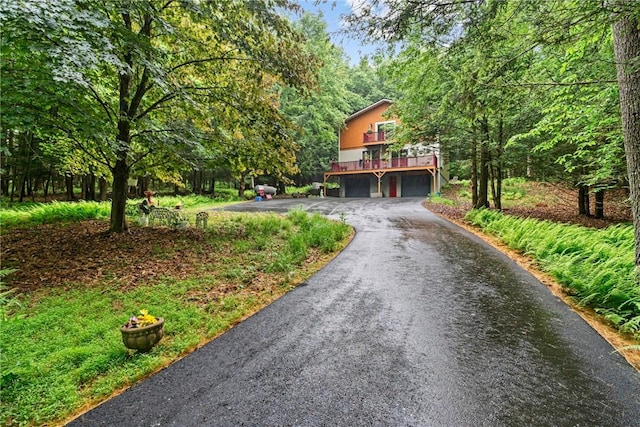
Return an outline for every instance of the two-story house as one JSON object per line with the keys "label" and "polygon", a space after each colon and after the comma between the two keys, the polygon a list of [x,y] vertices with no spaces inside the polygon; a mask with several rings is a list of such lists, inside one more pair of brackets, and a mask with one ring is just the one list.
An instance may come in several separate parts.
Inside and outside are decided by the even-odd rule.
{"label": "two-story house", "polygon": [[325,184],[331,177],[340,181],[340,197],[399,197],[426,196],[430,193],[438,191],[440,186],[439,171],[439,144],[426,145],[418,143],[411,145],[406,145],[400,149],[392,150],[394,128],[400,123],[397,117],[387,117],[386,113],[393,101],[383,99],[353,114],[346,119],[344,128],[338,131],[339,157],[337,161],[332,162],[331,170],[324,173]]}

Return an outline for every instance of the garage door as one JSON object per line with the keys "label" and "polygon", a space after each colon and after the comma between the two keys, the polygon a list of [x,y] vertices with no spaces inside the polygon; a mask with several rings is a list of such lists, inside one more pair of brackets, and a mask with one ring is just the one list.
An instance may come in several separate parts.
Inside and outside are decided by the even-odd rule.
{"label": "garage door", "polygon": [[345,197],[370,197],[370,178],[367,176],[349,176],[345,178]]}
{"label": "garage door", "polygon": [[418,175],[406,175],[402,176],[401,183],[401,197],[414,197],[419,196],[423,197],[430,193],[431,187],[431,176],[426,174],[422,174]]}

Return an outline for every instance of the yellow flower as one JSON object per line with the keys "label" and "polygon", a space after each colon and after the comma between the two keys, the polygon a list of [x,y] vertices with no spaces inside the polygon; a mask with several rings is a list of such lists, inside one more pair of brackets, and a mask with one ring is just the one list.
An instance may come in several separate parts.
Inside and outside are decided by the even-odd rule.
{"label": "yellow flower", "polygon": [[140,327],[147,326],[153,324],[157,322],[157,318],[152,315],[150,315],[146,309],[142,309],[140,310],[140,314],[138,317],[139,325]]}

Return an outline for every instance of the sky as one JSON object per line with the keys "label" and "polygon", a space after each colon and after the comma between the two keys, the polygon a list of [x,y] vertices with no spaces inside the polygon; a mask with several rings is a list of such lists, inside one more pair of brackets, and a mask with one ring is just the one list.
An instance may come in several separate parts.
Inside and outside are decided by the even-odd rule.
{"label": "sky", "polygon": [[350,59],[352,65],[358,64],[361,57],[371,54],[375,51],[376,47],[374,44],[369,44],[357,39],[353,36],[339,33],[345,24],[341,21],[341,16],[349,14],[360,3],[367,0],[325,0],[316,6],[316,0],[298,0],[300,5],[307,11],[314,13],[321,12],[323,13],[331,39],[333,43],[343,48]]}

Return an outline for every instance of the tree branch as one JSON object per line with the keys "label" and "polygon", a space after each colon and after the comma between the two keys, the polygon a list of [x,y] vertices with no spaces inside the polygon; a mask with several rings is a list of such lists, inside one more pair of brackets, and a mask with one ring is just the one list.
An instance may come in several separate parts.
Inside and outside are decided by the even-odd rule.
{"label": "tree branch", "polygon": [[580,86],[597,85],[617,83],[619,82],[616,80],[600,80],[596,81],[587,81],[566,83],[562,82],[532,82],[512,83],[494,84],[490,83],[482,84],[486,86],[505,87],[520,87],[518,86],[526,87],[549,86],[549,87],[558,86],[558,87],[563,86]]}
{"label": "tree branch", "polygon": [[149,72],[148,67],[145,67],[142,76],[135,93],[131,101],[128,112],[128,117],[133,117],[137,111],[144,96],[147,92],[150,87],[146,87],[149,80]]}
{"label": "tree branch", "polygon": [[[101,164],[112,170],[112,165],[108,162],[108,158],[105,158],[104,161],[86,148],[83,143],[76,138],[70,130],[63,127],[52,121],[52,126],[60,130],[69,138],[74,142],[74,145],[92,159]],[[101,149],[101,154],[104,154]]]}
{"label": "tree branch", "polygon": [[175,0],[168,0],[160,9],[160,11],[162,11],[168,8],[174,1]]}
{"label": "tree branch", "polygon": [[[152,153],[153,151],[152,149],[148,149],[146,153],[142,154],[136,159],[131,163],[130,167],[134,167],[133,166],[141,161]],[[155,165],[151,165],[148,167],[155,167]]]}
{"label": "tree branch", "polygon": [[[167,74],[168,74],[181,68],[187,66],[201,63],[217,61],[226,60],[249,61],[254,61],[254,58],[242,57],[244,58],[238,57],[229,57],[225,54],[219,57],[212,57],[193,60],[182,63],[175,66],[170,69]],[[234,52],[233,51],[238,49],[233,49],[226,53]]]}
{"label": "tree branch", "polygon": [[115,112],[111,113],[110,108],[106,102],[104,102],[97,92],[90,83],[88,86],[92,93],[94,97],[97,101],[102,107],[106,113],[110,121],[113,121],[113,118],[115,114]]}
{"label": "tree branch", "polygon": [[131,139],[133,140],[134,138],[139,137],[146,134],[165,133],[173,132],[178,130],[179,129],[175,129],[171,128],[173,129],[150,129],[142,131],[136,133],[131,135]]}
{"label": "tree branch", "polygon": [[167,94],[155,102],[150,106],[139,114],[139,115],[134,118],[134,120],[138,120],[142,118],[152,111],[154,110],[160,105],[176,97],[178,93],[172,92],[168,94]]}

